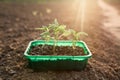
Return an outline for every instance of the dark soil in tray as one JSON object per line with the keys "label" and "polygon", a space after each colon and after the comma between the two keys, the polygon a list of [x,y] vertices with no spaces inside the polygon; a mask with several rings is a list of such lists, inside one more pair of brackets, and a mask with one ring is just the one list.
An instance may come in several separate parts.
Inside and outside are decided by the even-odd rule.
{"label": "dark soil in tray", "polygon": [[30,55],[70,55],[74,56],[85,55],[84,52],[83,48],[81,47],[75,47],[75,48],[74,50],[72,46],[56,46],[54,51],[53,49],[53,46],[49,45],[43,45],[45,46],[40,45],[38,46],[36,46],[32,47],[31,52],[30,50]]}

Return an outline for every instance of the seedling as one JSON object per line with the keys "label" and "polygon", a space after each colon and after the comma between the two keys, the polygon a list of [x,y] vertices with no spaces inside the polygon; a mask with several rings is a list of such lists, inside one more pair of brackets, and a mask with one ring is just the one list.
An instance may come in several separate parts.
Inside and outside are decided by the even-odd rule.
{"label": "seedling", "polygon": [[41,37],[44,41],[45,39],[46,44],[49,40],[53,39],[51,40],[54,40],[53,51],[55,55],[55,48],[58,40],[63,36],[65,36],[62,34],[66,33],[66,29],[65,31],[66,26],[64,25],[59,25],[58,21],[55,19],[53,24],[49,24],[48,26],[44,26],[41,28],[37,28],[35,29],[40,30],[44,32],[40,34]]}
{"label": "seedling", "polygon": [[36,28],[37,30],[41,30],[43,33],[40,34],[41,38],[46,41],[44,42],[46,43],[52,39],[53,41],[54,39],[53,52],[56,56],[55,49],[56,45],[59,39],[64,36],[67,37],[72,36],[72,45],[73,49],[75,49],[76,43],[76,42],[80,40],[82,34],[83,35],[88,35],[84,32],[76,32],[76,31],[72,29],[66,30],[66,26],[64,25],[60,25],[56,19],[55,19],[53,24],[49,24],[48,26],[44,26],[41,28]]}
{"label": "seedling", "polygon": [[72,45],[73,49],[75,49],[76,43],[76,42],[80,40],[82,35],[88,36],[88,34],[84,32],[76,32],[75,30],[71,29],[70,30],[72,37]]}
{"label": "seedling", "polygon": [[52,38],[54,41],[53,53],[54,51],[55,53],[55,49],[57,41],[63,36],[63,32],[64,34],[66,30],[65,31],[66,26],[64,25],[59,25],[59,24],[56,19],[55,19],[53,24],[50,24],[49,26],[51,30],[52,34],[51,32]]}
{"label": "seedling", "polygon": [[46,41],[44,42],[47,43],[51,38],[50,34],[50,30],[49,27],[45,26],[42,26],[42,28],[36,28],[36,30],[40,30],[44,32],[40,34],[41,38]]}

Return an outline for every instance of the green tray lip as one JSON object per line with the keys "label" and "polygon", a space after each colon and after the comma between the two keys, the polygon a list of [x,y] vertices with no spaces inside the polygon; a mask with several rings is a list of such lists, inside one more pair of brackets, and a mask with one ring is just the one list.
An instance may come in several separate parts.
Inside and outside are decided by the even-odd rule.
{"label": "green tray lip", "polygon": [[[88,55],[76,56],[72,56],[62,55],[64,56],[58,55],[53,56],[55,55],[30,55],[26,52],[30,49],[29,48],[33,42],[40,41],[45,41],[43,40],[32,40],[34,41],[30,41],[24,53],[24,56],[29,59],[32,57],[34,57],[41,58],[42,61],[42,58],[45,58],[47,59],[45,60],[51,60],[49,59],[46,58],[52,58],[51,59],[53,58],[53,60],[56,59],[62,58],[65,59],[71,59],[72,58],[73,59],[74,57],[74,60],[80,60],[87,59],[92,57],[92,54],[84,41],[76,41],[79,42],[83,43],[89,54]],[[67,40],[60,40],[57,42],[71,42],[73,41]],[[52,40],[51,39],[51,41],[52,41]],[[81,58],[83,59],[80,59]]]}

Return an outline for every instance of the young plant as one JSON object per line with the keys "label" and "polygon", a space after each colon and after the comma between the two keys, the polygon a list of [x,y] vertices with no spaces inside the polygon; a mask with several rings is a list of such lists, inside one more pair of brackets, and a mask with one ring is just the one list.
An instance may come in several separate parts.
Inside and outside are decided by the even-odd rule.
{"label": "young plant", "polygon": [[42,26],[42,28],[36,28],[36,30],[41,30],[43,33],[40,34],[41,38],[46,41],[44,42],[47,43],[51,38],[50,34],[50,30],[49,27],[46,26]]}
{"label": "young plant", "polygon": [[84,32],[76,32],[75,30],[71,29],[70,32],[71,30],[71,34],[73,38],[72,39],[72,45],[73,49],[75,49],[76,43],[76,42],[80,40],[82,34],[83,35],[88,36],[88,34]]}
{"label": "young plant", "polygon": [[44,26],[41,28],[36,28],[37,30],[41,30],[43,33],[40,34],[41,38],[46,41],[44,42],[46,43],[51,40],[54,40],[53,51],[53,52],[56,56],[55,49],[58,41],[61,37],[66,36],[64,37],[72,36],[72,45],[73,49],[75,49],[76,43],[76,42],[80,40],[82,34],[83,35],[88,35],[84,32],[76,32],[76,31],[72,29],[66,30],[66,26],[64,25],[60,25],[57,21],[56,19],[55,19],[53,24],[49,24],[48,26]]}
{"label": "young plant", "polygon": [[40,35],[43,40],[45,40],[46,44],[49,40],[53,39],[51,40],[54,40],[53,51],[54,55],[55,53],[55,48],[58,40],[62,37],[66,30],[65,31],[66,26],[64,25],[60,25],[57,21],[56,19],[55,19],[53,24],[49,24],[48,26],[44,26],[41,28],[37,28],[35,29],[40,30],[44,33],[41,33]]}
{"label": "young plant", "polygon": [[53,52],[55,53],[55,48],[58,40],[62,37],[66,30],[65,31],[66,26],[64,25],[60,25],[57,21],[56,19],[55,19],[53,24],[50,24],[49,26],[51,30],[52,39],[54,40]]}

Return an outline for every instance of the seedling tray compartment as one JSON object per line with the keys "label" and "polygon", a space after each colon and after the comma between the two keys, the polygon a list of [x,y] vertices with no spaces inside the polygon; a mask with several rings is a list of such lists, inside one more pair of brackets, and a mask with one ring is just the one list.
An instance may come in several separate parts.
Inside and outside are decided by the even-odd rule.
{"label": "seedling tray compartment", "polygon": [[[85,68],[88,61],[88,60],[92,55],[85,42],[81,41],[78,41],[76,44],[76,46],[82,47],[84,49],[84,53],[87,55],[80,56],[82,55],[78,56],[74,56],[60,55],[30,55],[30,50],[31,50],[33,46],[44,45],[45,43],[45,41],[43,40],[34,40],[36,41],[31,41],[28,46],[24,54],[24,55],[26,58],[27,60],[28,58],[29,67],[35,70],[44,70],[42,71],[47,70],[81,70]],[[72,46],[72,41],[58,41],[57,44],[57,46]],[[54,43],[54,41],[50,41],[45,44],[49,45],[53,45]]]}

